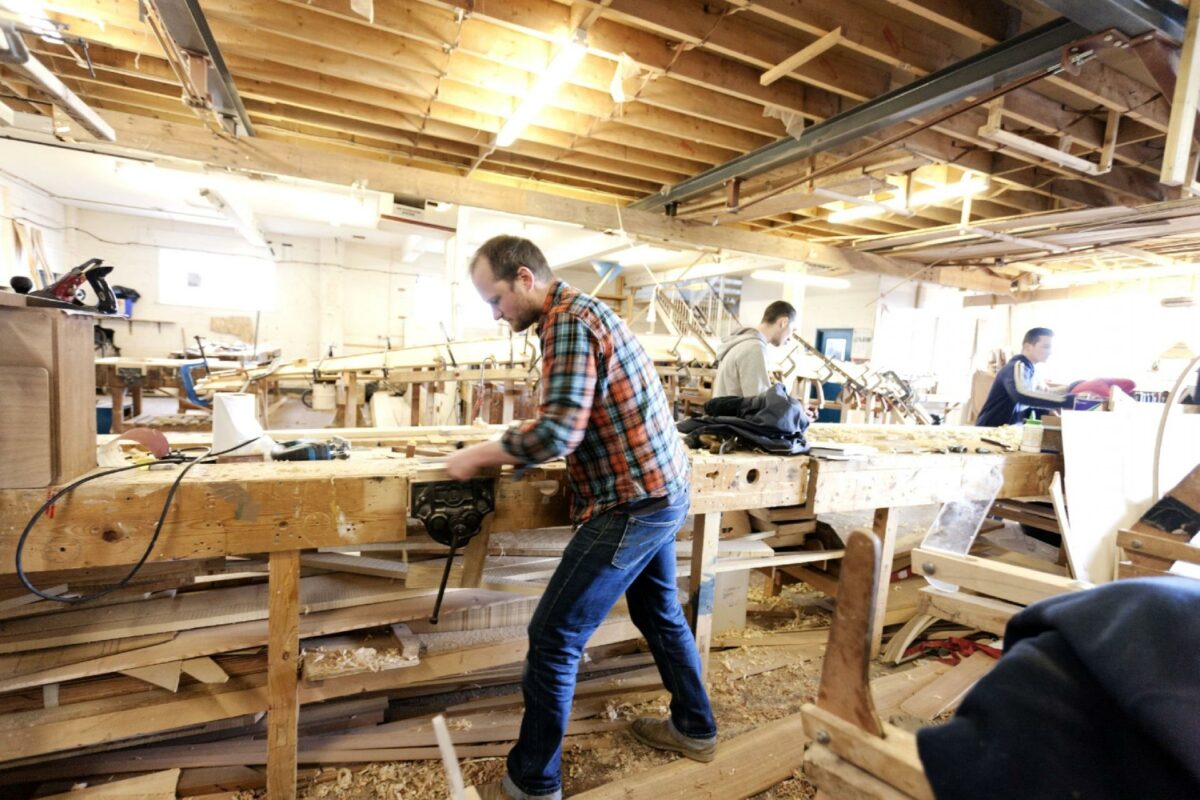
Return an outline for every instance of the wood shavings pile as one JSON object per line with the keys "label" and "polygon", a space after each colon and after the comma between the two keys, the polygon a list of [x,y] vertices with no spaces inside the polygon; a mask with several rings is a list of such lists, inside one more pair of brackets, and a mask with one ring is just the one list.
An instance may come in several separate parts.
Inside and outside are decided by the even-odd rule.
{"label": "wood shavings pile", "polygon": [[302,656],[305,660],[305,674],[311,679],[362,672],[377,672],[415,665],[418,659],[406,656],[400,648],[388,648],[380,649],[365,646],[351,649],[334,649],[318,648],[302,651]]}

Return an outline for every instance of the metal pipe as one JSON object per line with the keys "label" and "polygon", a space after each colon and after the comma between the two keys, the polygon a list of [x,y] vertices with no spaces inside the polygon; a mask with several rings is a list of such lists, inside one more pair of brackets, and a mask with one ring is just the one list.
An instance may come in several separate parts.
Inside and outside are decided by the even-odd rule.
{"label": "metal pipe", "polygon": [[786,137],[686,180],[664,192],[646,197],[632,204],[631,208],[649,210],[679,203],[708,192],[735,178],[749,178],[814,155],[972,96],[981,94],[1033,73],[1047,72],[1058,67],[1062,48],[1087,35],[1091,30],[1069,20],[1058,19],[853,108],[808,128],[797,138]]}

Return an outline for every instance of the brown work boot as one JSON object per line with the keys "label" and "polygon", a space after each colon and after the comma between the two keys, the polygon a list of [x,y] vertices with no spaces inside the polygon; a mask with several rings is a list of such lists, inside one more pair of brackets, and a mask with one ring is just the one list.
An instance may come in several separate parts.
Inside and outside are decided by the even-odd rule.
{"label": "brown work boot", "polygon": [[711,762],[715,757],[718,740],[715,736],[703,739],[688,737],[678,731],[669,719],[662,720],[645,717],[634,721],[631,727],[631,731],[635,739],[646,745],[662,750],[677,752],[699,762]]}
{"label": "brown work boot", "polygon": [[480,799],[481,800],[510,800],[509,796],[502,786],[502,782],[498,780],[481,786],[475,787]]}
{"label": "brown work boot", "polygon": [[551,794],[545,795],[529,795],[518,788],[507,775],[503,779],[480,786],[475,787],[481,800],[562,800],[562,794],[561,789]]}

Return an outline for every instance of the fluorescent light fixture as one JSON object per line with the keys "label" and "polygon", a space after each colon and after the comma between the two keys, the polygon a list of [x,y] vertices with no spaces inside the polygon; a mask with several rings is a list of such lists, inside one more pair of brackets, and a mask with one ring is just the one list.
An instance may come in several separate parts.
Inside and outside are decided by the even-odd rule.
{"label": "fluorescent light fixture", "polygon": [[912,209],[938,204],[960,199],[980,193],[986,190],[989,184],[987,179],[979,176],[965,176],[962,180],[939,187],[920,191],[912,194],[907,208],[898,205],[855,198],[862,205],[833,212],[826,218],[830,223],[839,224],[866,218],[878,217],[887,214],[912,215]]}
{"label": "fluorescent light fixture", "polygon": [[252,211],[248,208],[233,204],[217,191],[209,188],[200,189],[201,196],[232,222],[236,230],[252,245],[260,247],[270,247]]}
{"label": "fluorescent light fixture", "polygon": [[1195,277],[1200,269],[1200,264],[1178,264],[1174,266],[1133,267],[1121,269],[1062,271],[1039,278],[1039,286],[1043,288],[1067,288],[1072,286],[1105,283],[1117,283],[1181,277]]}
{"label": "fluorescent light fixture", "polygon": [[787,272],[775,270],[758,270],[751,273],[750,277],[757,280],[779,283],[792,283],[815,287],[837,289],[844,289],[851,287],[851,283],[848,279],[808,274],[800,272]]}
{"label": "fluorescent light fixture", "polygon": [[648,266],[671,262],[680,259],[680,252],[643,244],[606,255],[603,260],[614,261],[624,267],[635,266]]}
{"label": "fluorescent light fixture", "polygon": [[513,114],[505,123],[497,134],[496,143],[497,147],[507,147],[513,144],[527,125],[541,110],[565,80],[571,75],[586,51],[586,45],[580,30],[572,39],[566,42],[535,81],[532,87]]}
{"label": "fluorescent light fixture", "polygon": [[6,54],[3,60],[37,84],[38,88],[51,97],[55,104],[93,136],[104,141],[115,142],[117,137],[112,127],[29,52],[12,26],[0,30],[0,53]]}
{"label": "fluorescent light fixture", "polygon": [[978,194],[988,189],[989,181],[983,177],[964,177],[962,180],[939,187],[920,191],[912,194],[910,202],[913,207],[928,206],[960,199]]}

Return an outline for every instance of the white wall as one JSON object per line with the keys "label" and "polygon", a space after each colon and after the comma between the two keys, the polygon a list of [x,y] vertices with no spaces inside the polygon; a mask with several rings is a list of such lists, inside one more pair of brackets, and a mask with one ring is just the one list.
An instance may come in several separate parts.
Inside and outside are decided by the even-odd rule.
{"label": "white wall", "polygon": [[816,333],[818,329],[840,328],[852,328],[855,332],[851,355],[854,360],[872,359],[876,321],[882,305],[895,304],[895,300],[889,296],[881,298],[882,287],[880,276],[866,273],[853,273],[842,277],[850,281],[851,287],[844,289],[831,289],[811,286],[807,288],[800,316],[800,335],[812,344],[816,344]]}
{"label": "white wall", "polygon": [[[236,337],[211,331],[212,317],[244,316],[253,320],[255,311],[232,311],[222,307],[202,308],[161,303],[158,277],[160,248],[204,251],[219,259],[222,255],[264,257],[264,252],[248,244],[233,229],[82,209],[68,209],[74,228],[66,237],[67,262],[72,265],[97,256],[116,267],[109,277],[110,283],[136,289],[142,296],[134,306],[133,318],[144,320],[162,320],[165,324],[111,322],[116,341],[124,356],[141,357],[164,356],[198,335],[218,341],[231,341]],[[317,355],[318,337],[312,311],[321,304],[316,289],[317,267],[316,241],[294,239],[277,247],[277,293],[273,310],[261,312],[258,341],[282,347],[288,358]]]}
{"label": "white wall", "polygon": [[16,260],[16,243],[13,227],[13,220],[40,230],[46,258],[53,270],[64,271],[72,265],[64,262],[64,227],[66,223],[65,207],[42,191],[18,179],[11,178],[0,171],[0,284],[7,285],[13,275],[29,276],[27,265]]}

